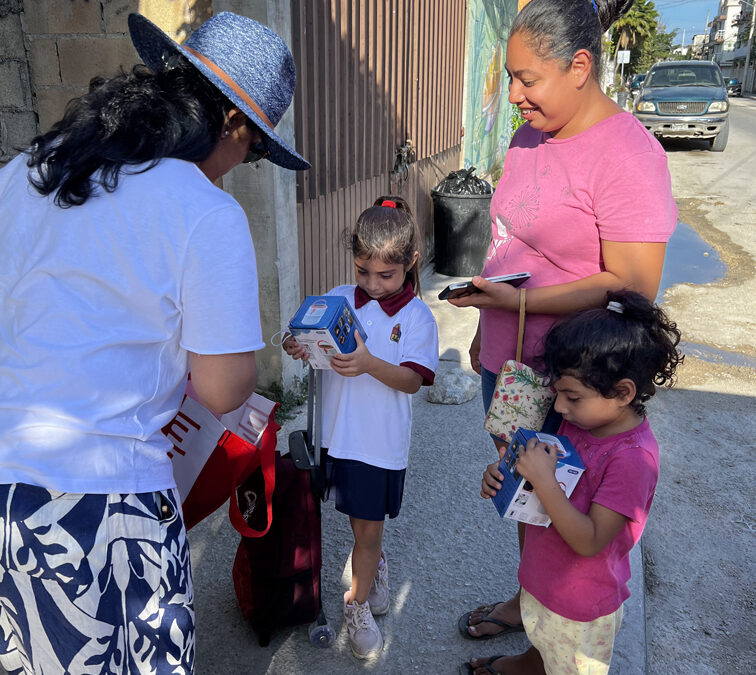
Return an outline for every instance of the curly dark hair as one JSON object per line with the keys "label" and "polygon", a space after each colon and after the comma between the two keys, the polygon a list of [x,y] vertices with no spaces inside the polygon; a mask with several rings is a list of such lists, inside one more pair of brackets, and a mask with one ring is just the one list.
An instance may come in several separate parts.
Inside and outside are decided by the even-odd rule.
{"label": "curly dark hair", "polygon": [[162,158],[168,157],[197,162],[208,158],[220,136],[225,115],[234,105],[190,63],[179,54],[169,58],[161,70],[154,72],[142,65],[134,66],[130,72],[121,71],[112,78],[97,77],[91,81],[88,93],[69,102],[62,119],[49,131],[34,138],[28,151],[29,181],[43,195],[55,194],[55,204],[64,208],[83,204],[100,187],[110,193],[116,190],[122,168],[127,165],[150,164],[144,170],[151,168]]}
{"label": "curly dark hair", "polygon": [[673,386],[675,379],[675,370],[685,357],[676,349],[682,336],[676,326],[659,307],[637,292],[625,290],[607,293],[607,302],[620,303],[622,313],[605,308],[585,310],[552,327],[544,338],[544,352],[541,361],[543,372],[552,383],[564,375],[573,376],[608,399],[618,396],[616,384],[623,379],[629,378],[635,383],[636,395],[630,405],[637,414],[646,415],[645,403],[654,395],[657,386]]}

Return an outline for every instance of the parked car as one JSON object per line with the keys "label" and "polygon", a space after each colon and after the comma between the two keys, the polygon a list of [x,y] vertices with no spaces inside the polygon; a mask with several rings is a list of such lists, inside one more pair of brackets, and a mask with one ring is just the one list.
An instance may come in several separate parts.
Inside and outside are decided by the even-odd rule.
{"label": "parked car", "polygon": [[727,90],[728,96],[737,96],[742,97],[742,83],[736,78],[730,78],[727,82]]}
{"label": "parked car", "polygon": [[718,65],[713,61],[684,61],[658,62],[650,69],[633,107],[633,114],[651,133],[660,138],[708,139],[711,151],[720,152],[726,148],[729,130],[729,105],[725,83]]}
{"label": "parked car", "polygon": [[633,97],[637,95],[640,90],[643,83],[646,77],[647,73],[645,72],[643,73],[639,73],[632,76],[629,86],[630,94]]}

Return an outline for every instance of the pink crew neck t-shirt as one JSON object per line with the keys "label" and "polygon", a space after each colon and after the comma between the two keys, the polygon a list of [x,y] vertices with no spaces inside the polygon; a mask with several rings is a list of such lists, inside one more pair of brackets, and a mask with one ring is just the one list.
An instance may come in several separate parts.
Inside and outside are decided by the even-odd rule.
{"label": "pink crew neck t-shirt", "polygon": [[[581,133],[566,139],[556,139],[525,124],[515,133],[507,153],[504,171],[491,201],[492,239],[482,276],[528,271],[532,276],[522,287],[528,288],[554,285],[578,280],[602,272],[601,240],[621,242],[667,242],[677,223],[677,209],[673,199],[666,155],[658,141],[629,113],[622,112],[605,119]],[[518,313],[497,309],[485,309],[480,311],[481,329],[481,362],[487,370],[498,372],[504,360],[515,359]],[[551,315],[527,314],[523,361],[531,365],[544,335],[557,317]]]}
{"label": "pink crew neck t-shirt", "polygon": [[577,509],[586,515],[594,502],[627,517],[626,524],[602,552],[592,557],[584,557],[574,552],[552,525],[547,528],[528,525],[518,576],[520,584],[543,605],[553,612],[570,620],[587,622],[616,611],[630,595],[627,583],[630,577],[629,552],[641,537],[653,499],[659,471],[659,447],[646,419],[637,428],[606,438],[596,438],[588,431],[582,430],[567,422],[563,422],[558,433],[565,435],[571,440],[586,467],[568,501]]}

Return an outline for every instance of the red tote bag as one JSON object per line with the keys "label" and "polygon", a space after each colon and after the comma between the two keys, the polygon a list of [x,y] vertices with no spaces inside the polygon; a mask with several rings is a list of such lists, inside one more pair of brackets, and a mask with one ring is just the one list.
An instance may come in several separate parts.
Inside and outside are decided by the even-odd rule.
{"label": "red tote bag", "polygon": [[[192,388],[188,387],[187,393],[174,419],[162,431],[174,445],[168,454],[172,461],[178,491],[181,499],[185,525],[188,530],[229,501],[229,519],[236,530],[243,536],[260,537],[267,533],[272,519],[272,496],[275,485],[275,459],[278,425],[275,421],[275,413],[280,405],[254,393],[243,406],[219,419],[192,397]],[[265,494],[248,503],[247,513],[241,514],[236,489],[256,471],[260,471]],[[264,529],[252,529],[247,523],[253,518],[250,508],[267,510]]]}

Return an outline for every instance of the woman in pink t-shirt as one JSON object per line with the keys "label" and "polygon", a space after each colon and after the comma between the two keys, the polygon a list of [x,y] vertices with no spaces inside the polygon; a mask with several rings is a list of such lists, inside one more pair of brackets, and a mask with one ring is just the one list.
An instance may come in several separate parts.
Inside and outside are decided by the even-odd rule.
{"label": "woman in pink t-shirt", "polygon": [[[504,360],[515,358],[519,300],[518,290],[507,284],[486,282],[485,276],[528,271],[532,277],[525,283],[527,312],[523,362],[532,364],[544,334],[559,316],[602,305],[608,291],[630,288],[653,300],[660,281],[666,245],[678,220],[665,153],[659,144],[632,115],[624,111],[602,92],[598,76],[602,33],[632,5],[632,0],[533,0],[515,17],[508,41],[506,67],[509,77],[509,101],[517,106],[526,122],[515,134],[508,150],[504,170],[491,202],[492,240],[482,276],[472,280],[482,292],[449,301],[456,306],[480,308],[479,328],[470,348],[471,365],[481,376],[484,407],[489,406],[498,372]],[[477,639],[521,629],[519,593],[508,601],[478,608],[460,617],[459,628],[465,637]]]}
{"label": "woman in pink t-shirt", "polygon": [[[532,485],[533,492],[552,521],[548,527],[527,525],[518,578],[522,587],[521,600],[522,621],[532,647],[522,655],[475,659],[462,665],[462,672],[493,672],[562,675],[606,675],[610,666],[614,640],[622,619],[622,605],[630,595],[627,585],[630,574],[629,553],[641,536],[654,495],[659,469],[659,448],[645,416],[645,403],[660,385],[671,385],[682,357],[677,350],[681,335],[675,324],[641,294],[630,291],[608,292],[606,308],[585,310],[552,327],[545,337],[544,371],[558,393],[554,407],[565,417],[557,433],[568,438],[586,468],[568,499],[555,476],[559,450],[534,438],[519,448],[515,470]],[[486,467],[480,494],[487,499],[497,494],[504,478],[496,461]]]}

